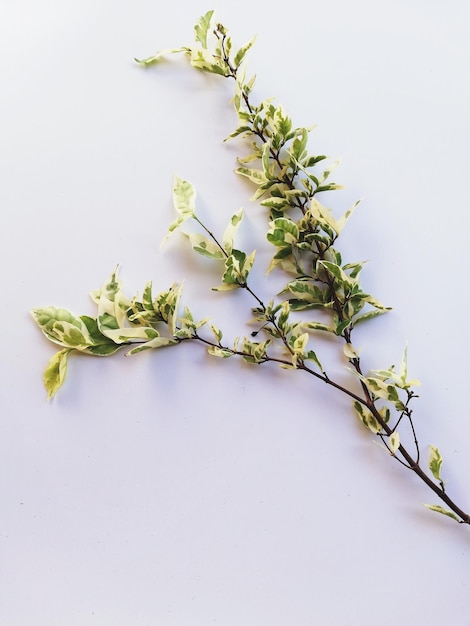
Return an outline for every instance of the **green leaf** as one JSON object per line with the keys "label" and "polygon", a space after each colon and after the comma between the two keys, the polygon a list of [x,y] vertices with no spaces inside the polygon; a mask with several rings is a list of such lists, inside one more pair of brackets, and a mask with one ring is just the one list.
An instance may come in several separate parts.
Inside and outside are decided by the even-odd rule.
{"label": "green leaf", "polygon": [[200,43],[205,50],[207,47],[207,38],[208,32],[211,27],[212,18],[215,11],[211,10],[203,15],[198,21],[194,28],[195,36],[196,41]]}
{"label": "green leaf", "polygon": [[459,523],[461,523],[461,520],[456,514],[449,510],[439,505],[437,505],[425,504],[426,507],[431,510],[439,513],[449,517],[453,519]]}
{"label": "green leaf", "polygon": [[43,374],[43,381],[48,395],[48,399],[51,399],[62,385],[66,376],[67,360],[68,355],[73,349],[66,348],[54,354],[50,360]]}
{"label": "green leaf", "polygon": [[435,479],[442,483],[441,475],[441,471],[443,460],[441,455],[438,449],[434,446],[430,446],[429,468]]}

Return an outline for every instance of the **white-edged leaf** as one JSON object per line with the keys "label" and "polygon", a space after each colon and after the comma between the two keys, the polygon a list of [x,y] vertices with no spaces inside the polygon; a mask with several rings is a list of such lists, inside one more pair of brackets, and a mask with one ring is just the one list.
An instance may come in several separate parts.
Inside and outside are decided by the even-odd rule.
{"label": "white-edged leaf", "polygon": [[353,401],[353,407],[355,412],[364,425],[368,429],[375,434],[380,433],[382,429],[379,423],[370,410],[357,401]]}
{"label": "white-edged leaf", "polygon": [[229,350],[221,348],[217,346],[209,346],[207,350],[208,354],[221,358],[228,358],[232,356],[233,356],[233,352]]}
{"label": "white-edged leaf", "polygon": [[349,359],[355,359],[359,357],[358,353],[354,347],[351,343],[345,343],[343,347],[343,351],[345,356]]}
{"label": "white-edged leaf", "polygon": [[200,70],[224,76],[229,76],[229,68],[224,63],[221,58],[215,56],[205,49],[192,49],[190,53],[190,62],[192,66]]}
{"label": "white-edged leaf", "polygon": [[388,440],[391,454],[395,454],[400,445],[400,439],[398,431],[394,431],[390,436]]}
{"label": "white-edged leaf", "polygon": [[238,67],[243,61],[246,54],[251,47],[252,47],[256,40],[256,36],[254,36],[251,40],[240,48],[235,55],[234,60],[235,67]]}
{"label": "white-edged leaf", "polygon": [[195,189],[192,184],[176,175],[174,175],[173,188],[173,205],[179,216],[169,225],[167,233],[164,238],[161,245],[163,246],[172,233],[180,227],[184,222],[193,217],[195,213],[196,193]]}
{"label": "white-edged leaf", "polygon": [[48,363],[43,375],[43,382],[47,392],[48,399],[51,399],[62,385],[66,376],[67,360],[68,354],[73,350],[69,348],[66,348],[54,354]]}
{"label": "white-edged leaf", "polygon": [[327,332],[334,333],[334,329],[332,327],[320,322],[302,322],[302,327],[306,329],[315,331],[316,330]]}
{"label": "white-edged leaf", "polygon": [[143,351],[165,347],[179,343],[176,339],[169,338],[158,336],[151,340],[132,349],[125,354],[125,356],[129,356]]}
{"label": "white-edged leaf", "polygon": [[243,176],[247,178],[252,182],[259,185],[266,183],[267,181],[263,171],[255,168],[239,167],[234,172],[238,174]]}
{"label": "white-edged leaf", "polygon": [[225,258],[224,254],[218,245],[213,241],[204,235],[197,233],[190,233],[192,234],[185,233],[189,240],[194,251],[201,255],[209,258],[214,259],[220,260]]}
{"label": "white-edged leaf", "polygon": [[224,232],[222,241],[224,249],[227,253],[227,254],[231,254],[233,250],[233,246],[234,238],[238,230],[240,224],[243,218],[243,209],[241,209],[232,216]]}
{"label": "white-edged leaf", "polygon": [[195,212],[196,192],[194,186],[188,181],[181,178],[177,175],[175,175],[173,185],[173,205],[178,214],[183,216],[186,215],[192,216]]}
{"label": "white-edged leaf", "polygon": [[195,37],[196,41],[200,43],[205,50],[207,47],[207,36],[209,31],[211,27],[212,18],[215,10],[209,10],[200,18],[194,28]]}

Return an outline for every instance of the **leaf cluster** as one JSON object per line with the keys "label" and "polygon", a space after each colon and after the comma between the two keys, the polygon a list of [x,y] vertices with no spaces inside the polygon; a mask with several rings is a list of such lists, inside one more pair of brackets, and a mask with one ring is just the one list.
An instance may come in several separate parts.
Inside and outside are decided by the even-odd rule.
{"label": "leaf cluster", "polygon": [[[360,278],[365,262],[344,262],[336,243],[358,203],[337,218],[318,196],[341,187],[330,179],[338,163],[309,151],[309,138],[312,127],[296,127],[283,107],[270,98],[255,104],[251,97],[256,77],[247,78],[245,58],[255,39],[236,49],[226,28],[213,20],[213,11],[209,11],[195,24],[195,45],[165,50],[138,62],[149,67],[169,54],[184,52],[193,68],[235,81],[233,102],[238,124],[227,139],[242,139],[250,151],[240,158],[235,172],[253,185],[252,199],[257,200],[267,213],[266,241],[273,251],[268,270],[284,272],[286,283],[282,291],[265,304],[250,286],[250,274],[255,262],[255,252],[245,252],[234,244],[243,216],[242,208],[232,215],[222,235],[217,238],[196,214],[196,191],[189,181],[175,175],[173,187],[173,203],[176,215],[169,227],[165,240],[188,220],[194,220],[200,228],[198,232],[186,234],[193,251],[219,264],[221,283],[212,289],[220,292],[247,291],[255,301],[250,321],[259,327],[250,337],[239,337],[230,345],[223,343],[223,332],[211,322],[209,334],[203,334],[209,318],[196,321],[187,305],[180,312],[181,284],[176,283],[154,297],[150,281],[144,288],[142,296],[129,299],[124,295],[116,269],[100,289],[90,294],[97,308],[96,317],[75,316],[64,309],[48,307],[33,310],[33,316],[46,337],[62,349],[51,358],[44,374],[44,382],[49,398],[55,394],[65,379],[67,359],[71,352],[107,357],[126,345],[128,355],[181,343],[189,340],[202,343],[210,355],[221,358],[238,357],[251,364],[275,363],[284,368],[300,370],[341,391],[352,399],[354,411],[364,426],[379,439],[392,456],[419,476],[450,508],[428,504],[432,510],[469,524],[470,518],[447,497],[441,476],[442,458],[437,447],[431,446],[427,473],[420,467],[420,452],[410,406],[418,381],[408,378],[406,349],[398,372],[394,366],[364,373],[360,355],[353,342],[355,327],[391,310],[362,288]],[[348,388],[330,379],[320,361],[315,340],[317,333],[327,333],[340,347],[340,352],[353,375],[356,387]],[[415,450],[411,454],[402,443],[399,432],[405,423],[412,435]],[[261,341],[252,341],[261,332],[267,337]]]}

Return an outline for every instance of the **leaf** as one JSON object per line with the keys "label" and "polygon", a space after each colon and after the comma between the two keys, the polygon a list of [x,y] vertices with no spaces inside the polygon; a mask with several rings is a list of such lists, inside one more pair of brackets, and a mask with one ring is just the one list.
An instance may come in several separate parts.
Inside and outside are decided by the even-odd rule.
{"label": "leaf", "polygon": [[429,468],[435,478],[440,482],[442,482],[441,475],[441,471],[443,460],[441,455],[439,451],[436,447],[431,445],[430,447]]}
{"label": "leaf", "polygon": [[308,330],[313,330],[313,331],[317,330],[326,332],[333,333],[335,332],[333,328],[332,327],[320,322],[304,322],[306,323],[302,323],[302,327]]}
{"label": "leaf", "polygon": [[305,151],[308,140],[308,130],[305,128],[298,128],[297,131],[297,135],[295,138],[289,151],[289,154],[293,157],[296,162],[301,161],[305,156]]}
{"label": "leaf", "polygon": [[198,233],[194,233],[190,234],[185,233],[189,240],[194,251],[203,256],[213,259],[220,260],[225,258],[225,257],[220,247],[207,237],[203,235]]}
{"label": "leaf", "polygon": [[220,344],[220,343],[222,339],[223,335],[222,331],[215,326],[216,325],[211,324],[211,329],[215,337],[216,341]]}
{"label": "leaf", "polygon": [[235,249],[232,252],[225,260],[225,270],[222,279],[223,283],[227,285],[244,286],[254,263],[255,251],[248,256],[242,251]]}
{"label": "leaf", "polygon": [[284,331],[286,330],[286,324],[287,324],[290,313],[290,306],[288,301],[284,301],[282,304],[281,312],[280,313],[277,320],[277,324],[280,329]]}
{"label": "leaf", "polygon": [[426,507],[431,510],[439,513],[449,517],[453,519],[459,523],[461,523],[461,520],[456,514],[449,510],[439,505],[437,505],[425,504]]}
{"label": "leaf", "polygon": [[88,316],[82,315],[80,318],[87,328],[92,345],[88,346],[85,351],[98,356],[108,356],[116,352],[121,347],[100,332],[98,327],[97,320]]}
{"label": "leaf", "polygon": [[92,343],[87,327],[81,319],[76,317],[66,309],[51,306],[35,309],[31,312],[36,322],[45,336],[51,341],[66,348],[74,348],[82,350]]}
{"label": "leaf", "polygon": [[290,206],[289,201],[284,197],[280,197],[273,196],[261,201],[259,205],[263,206],[281,211],[286,208]]}
{"label": "leaf", "polygon": [[399,376],[400,382],[400,387],[404,389],[408,389],[414,386],[418,386],[421,384],[419,380],[414,379],[412,380],[408,380],[407,355],[407,348],[405,347],[403,354],[401,363]]}
{"label": "leaf", "polygon": [[195,36],[196,41],[200,43],[205,50],[207,47],[207,35],[210,28],[212,19],[214,12],[213,10],[209,10],[200,18],[194,28]]}
{"label": "leaf", "polygon": [[217,346],[209,346],[207,350],[210,355],[219,357],[220,358],[228,358],[232,356],[233,356],[233,352],[230,350],[221,348]]}
{"label": "leaf", "polygon": [[394,431],[390,436],[388,442],[389,440],[389,445],[391,454],[394,455],[398,449],[400,445],[400,439],[398,431]]}
{"label": "leaf", "polygon": [[334,263],[327,261],[319,261],[318,264],[324,267],[331,276],[337,280],[342,286],[346,286],[351,285],[353,281],[346,274],[340,266]]}
{"label": "leaf", "polygon": [[302,280],[298,279],[289,282],[287,286],[288,290],[299,300],[304,300],[307,302],[322,305],[325,303],[325,291],[316,285],[309,279]]}
{"label": "leaf", "polygon": [[224,140],[224,142],[229,140],[230,139],[235,138],[243,133],[245,137],[249,135],[253,132],[250,126],[244,125],[240,125],[242,126],[237,127],[237,129],[228,135]]}
{"label": "leaf", "polygon": [[240,209],[237,213],[232,216],[229,223],[226,228],[224,232],[222,241],[225,252],[230,255],[232,253],[233,247],[234,238],[238,230],[240,224],[243,218],[243,209]]}
{"label": "leaf", "polygon": [[254,44],[256,40],[256,36],[254,36],[251,40],[240,48],[235,55],[234,59],[234,63],[235,67],[239,67],[240,65],[243,61],[246,54],[249,50]]}
{"label": "leaf", "polygon": [[157,336],[151,340],[132,349],[125,354],[125,356],[129,356],[146,350],[152,349],[156,349],[169,346],[171,345],[175,345],[179,343],[176,339]]}
{"label": "leaf", "polygon": [[345,343],[343,347],[343,351],[345,356],[349,359],[356,359],[358,358],[358,354],[356,350],[352,344],[350,343]]}
{"label": "leaf", "polygon": [[120,306],[120,301],[121,285],[117,275],[117,268],[105,283],[99,292],[98,307],[97,324],[99,332],[117,343],[123,343],[119,339],[119,332],[123,324],[125,317],[125,308]]}
{"label": "leaf", "polygon": [[378,421],[373,415],[370,410],[365,407],[358,401],[353,401],[353,407],[357,415],[364,425],[368,429],[375,434],[380,433],[382,429]]}
{"label": "leaf", "polygon": [[240,284],[236,283],[233,283],[229,284],[222,284],[212,288],[213,291],[216,291],[221,292],[234,290],[240,288]]}
{"label": "leaf", "polygon": [[48,399],[51,399],[62,385],[66,376],[67,360],[68,355],[73,349],[66,348],[54,354],[50,360],[43,374],[43,382],[48,395]]}
{"label": "leaf", "polygon": [[294,352],[302,356],[306,348],[309,338],[307,331],[296,338],[293,344],[293,348]]}
{"label": "leaf", "polygon": [[319,370],[323,372],[323,367],[315,352],[312,350],[308,350],[304,355],[304,359],[314,361],[317,366]]}
{"label": "leaf", "polygon": [[174,54],[176,53],[183,52],[190,53],[190,48],[184,47],[169,49],[164,49],[158,52],[154,55],[143,59],[139,59],[135,58],[133,59],[139,64],[145,66],[150,66],[158,63],[161,59],[170,54]]}
{"label": "leaf", "polygon": [[317,156],[310,156],[305,159],[302,163],[302,166],[306,169],[312,167],[318,163],[319,162],[328,158],[326,155],[319,155]]}
{"label": "leaf", "polygon": [[196,192],[192,184],[176,175],[174,176],[173,191],[173,202],[175,210],[182,216],[186,215],[191,216],[195,214],[195,208]]}
{"label": "leaf", "polygon": [[239,167],[234,172],[247,178],[251,181],[259,185],[265,183],[267,180],[265,176],[263,171],[255,168]]}
{"label": "leaf", "polygon": [[382,310],[374,309],[374,310],[364,313],[353,318],[353,326],[356,326],[358,324],[382,315],[387,312],[386,310]]}
{"label": "leaf", "polygon": [[190,53],[190,61],[192,66],[200,70],[220,75],[226,77],[230,73],[229,69],[222,60],[205,49],[192,49]]}
{"label": "leaf", "polygon": [[195,211],[196,192],[192,184],[176,175],[175,174],[173,185],[173,205],[179,216],[169,225],[167,233],[162,242],[162,246],[174,231],[178,228],[187,220],[195,216]]}
{"label": "leaf", "polygon": [[288,218],[281,217],[270,222],[270,229],[267,234],[267,240],[275,246],[278,247],[284,247],[292,244],[298,241],[300,234],[299,228],[295,222]]}
{"label": "leaf", "polygon": [[266,180],[271,180],[273,177],[274,166],[271,166],[270,161],[270,153],[271,147],[270,142],[267,141],[263,146],[262,151],[261,159],[263,167],[263,172]]}
{"label": "leaf", "polygon": [[173,336],[176,332],[176,327],[178,308],[183,288],[182,284],[174,283],[168,292],[168,297],[167,295],[166,302],[167,308],[165,312],[166,314],[166,318],[169,329]]}
{"label": "leaf", "polygon": [[[243,353],[243,358],[246,362],[259,364],[265,361],[267,353],[267,349],[271,342],[271,339],[261,342],[253,342],[244,337],[242,343],[241,349]],[[234,349],[235,350],[237,349],[238,343],[236,343]]]}
{"label": "leaf", "polygon": [[341,232],[349,219],[354,212],[356,208],[359,205],[360,201],[359,199],[352,207],[346,211],[344,215],[337,221],[337,231],[335,227],[335,229],[338,234]]}

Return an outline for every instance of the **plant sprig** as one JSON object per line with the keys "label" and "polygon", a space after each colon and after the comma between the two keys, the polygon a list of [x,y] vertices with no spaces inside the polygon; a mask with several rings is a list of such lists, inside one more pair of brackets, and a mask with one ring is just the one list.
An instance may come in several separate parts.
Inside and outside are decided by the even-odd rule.
{"label": "plant sprig", "polygon": [[[319,199],[319,194],[341,188],[330,179],[336,165],[324,155],[312,155],[308,149],[309,128],[296,127],[283,108],[270,99],[257,103],[251,101],[255,78],[247,78],[245,56],[254,43],[254,38],[235,51],[229,33],[223,25],[213,22],[213,11],[208,11],[195,25],[195,46],[165,50],[138,62],[145,66],[153,65],[170,53],[184,53],[194,68],[235,81],[233,103],[239,124],[227,139],[242,138],[250,147],[250,153],[240,158],[236,172],[254,185],[253,199],[268,211],[266,240],[275,249],[268,269],[283,272],[287,281],[282,292],[265,303],[250,284],[250,273],[255,261],[255,252],[247,252],[235,247],[235,239],[243,217],[241,209],[232,216],[220,238],[200,220],[196,212],[196,191],[187,180],[175,176],[172,196],[177,218],[169,226],[167,237],[189,220],[196,221],[201,231],[187,235],[193,251],[220,264],[221,283],[213,289],[222,292],[242,289],[250,294],[254,302],[250,315],[258,330],[229,344],[223,341],[223,332],[206,318],[196,321],[188,306],[180,307],[182,288],[177,282],[155,296],[150,282],[145,286],[141,298],[125,297],[116,269],[100,290],[90,294],[97,307],[97,317],[76,316],[63,309],[48,307],[33,310],[33,316],[47,338],[62,347],[50,361],[43,376],[48,397],[52,398],[64,382],[68,356],[76,351],[98,356],[108,356],[123,348],[131,355],[147,350],[176,346],[189,340],[201,344],[211,356],[222,358],[238,357],[251,364],[273,364],[305,373],[350,397],[354,412],[365,427],[377,437],[390,456],[419,477],[445,505],[426,505],[430,509],[470,525],[470,517],[447,494],[442,476],[442,457],[437,447],[431,446],[427,469],[421,466],[420,450],[411,407],[418,381],[408,377],[406,349],[398,370],[394,367],[366,372],[353,341],[355,327],[391,310],[361,288],[360,277],[364,262],[344,262],[336,244],[356,205],[337,218]],[[325,370],[313,344],[318,333],[326,333],[336,341],[342,358],[346,360],[355,383],[350,388],[334,380]],[[405,447],[400,434],[404,429],[411,435],[412,451]],[[261,332],[265,340],[253,341]]]}

